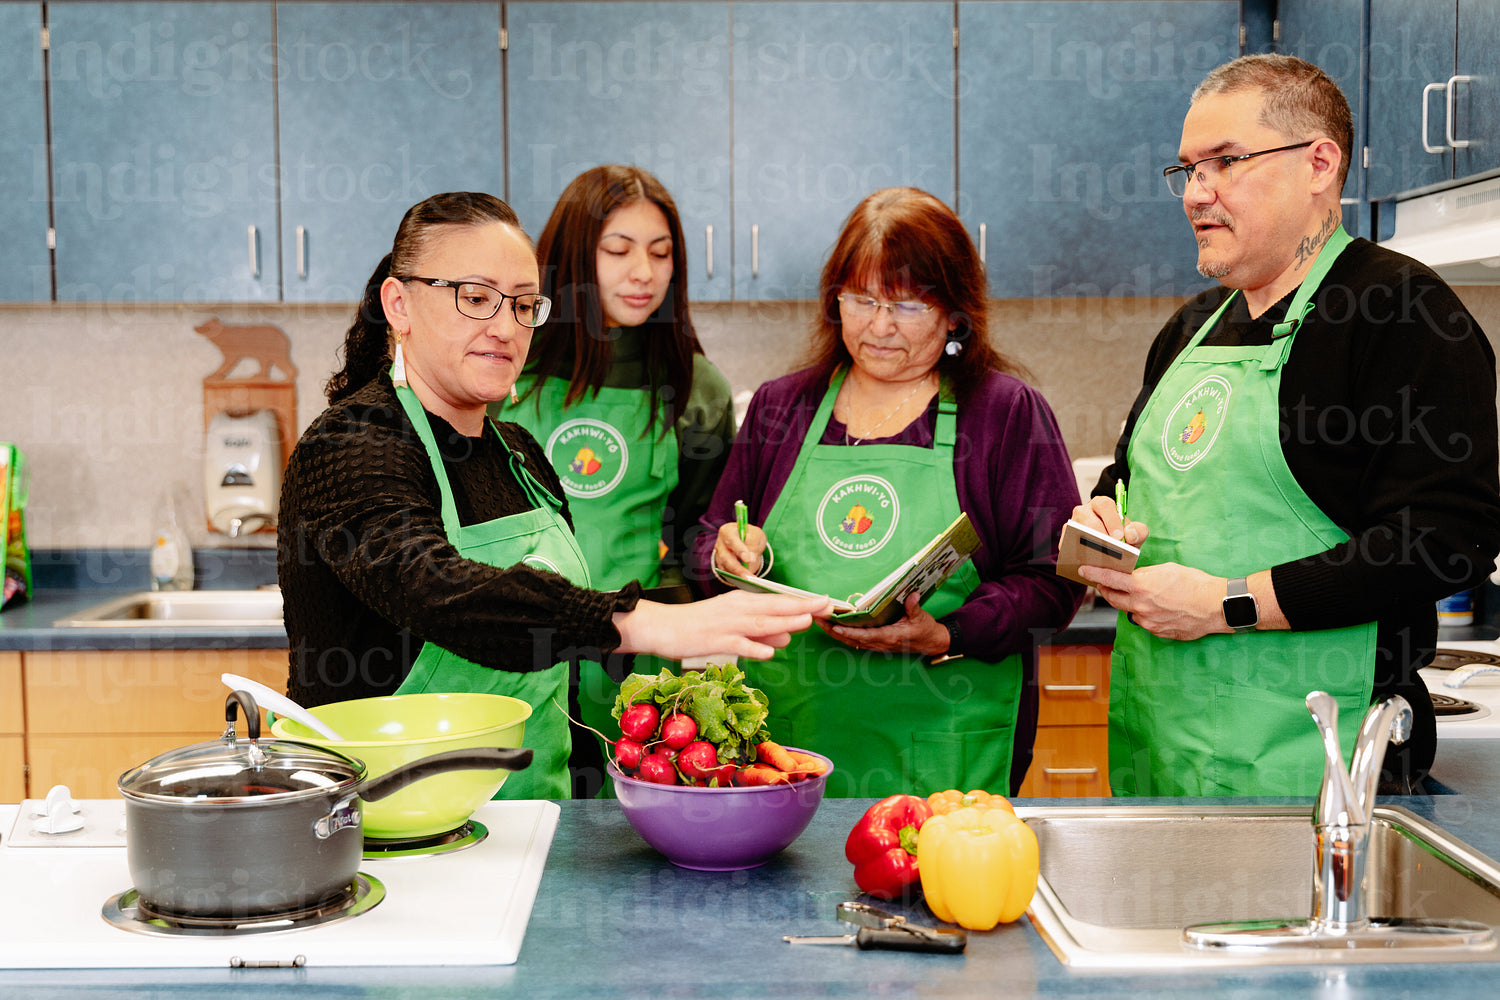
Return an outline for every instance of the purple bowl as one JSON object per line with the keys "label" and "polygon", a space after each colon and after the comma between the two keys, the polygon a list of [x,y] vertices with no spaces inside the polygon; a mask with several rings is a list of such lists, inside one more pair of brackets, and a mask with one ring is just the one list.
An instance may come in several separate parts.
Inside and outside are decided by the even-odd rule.
{"label": "purple bowl", "polygon": [[684,785],[660,785],[623,775],[611,761],[607,766],[619,802],[629,824],[650,845],[679,867],[707,871],[734,871],[759,866],[793,842],[809,824],[823,798],[827,778],[833,769],[832,761],[814,753],[828,766],[823,775],[786,785],[746,787],[707,788]]}

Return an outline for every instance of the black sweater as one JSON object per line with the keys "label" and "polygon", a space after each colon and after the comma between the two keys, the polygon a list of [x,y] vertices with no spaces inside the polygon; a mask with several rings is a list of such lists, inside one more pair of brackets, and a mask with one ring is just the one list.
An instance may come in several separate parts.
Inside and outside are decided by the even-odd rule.
{"label": "black sweater", "polygon": [[[1379,650],[1374,679],[1375,696],[1404,692],[1418,714],[1414,739],[1404,752],[1424,771],[1436,745],[1430,702],[1416,670],[1431,660],[1437,637],[1435,601],[1483,582],[1500,547],[1500,486],[1497,482],[1496,380],[1494,351],[1477,323],[1450,288],[1426,266],[1359,238],[1344,250],[1315,294],[1316,309],[1299,330],[1282,373],[1279,393],[1282,449],[1290,470],[1310,499],[1351,538],[1320,554],[1270,567],[1278,602],[1293,630],[1314,630],[1377,621]],[[1187,302],[1157,336],[1147,357],[1143,388],[1133,405],[1111,467],[1103,475],[1093,495],[1112,495],[1137,418],[1165,370],[1230,292],[1218,286]],[[1240,295],[1204,342],[1213,345],[1269,344],[1272,325],[1284,319],[1291,294],[1253,321]]]}
{"label": "black sweater", "polygon": [[[287,466],[280,504],[277,562],[290,649],[289,696],[307,706],[393,693],[428,640],[479,664],[510,671],[531,671],[576,658],[599,659],[621,642],[611,614],[632,609],[640,597],[636,583],[614,593],[579,588],[560,576],[524,566],[495,568],[462,557],[447,539],[441,519],[439,487],[426,452],[385,375],[323,412],[301,438]],[[510,468],[506,449],[492,432],[467,438],[438,416],[426,414],[443,457],[461,524],[480,523],[533,508]],[[565,496],[538,443],[520,426],[502,422],[501,433],[537,479],[559,499]]]}

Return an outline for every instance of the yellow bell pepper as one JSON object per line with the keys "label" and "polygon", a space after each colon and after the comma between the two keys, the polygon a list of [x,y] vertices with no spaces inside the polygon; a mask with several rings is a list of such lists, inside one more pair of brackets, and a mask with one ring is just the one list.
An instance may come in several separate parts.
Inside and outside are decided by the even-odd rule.
{"label": "yellow bell pepper", "polygon": [[1014,809],[1006,798],[978,789],[963,792],[957,789],[949,789],[941,792],[935,792],[929,795],[927,801],[934,815],[942,815],[964,807],[989,808],[1002,808],[1014,813]]}
{"label": "yellow bell pepper", "polygon": [[1024,822],[1005,809],[966,807],[928,819],[919,830],[917,857],[920,879],[927,906],[941,920],[972,930],[988,930],[1000,923],[1015,921],[1027,908],[1035,891],[1039,872],[1039,854],[1036,836]]}

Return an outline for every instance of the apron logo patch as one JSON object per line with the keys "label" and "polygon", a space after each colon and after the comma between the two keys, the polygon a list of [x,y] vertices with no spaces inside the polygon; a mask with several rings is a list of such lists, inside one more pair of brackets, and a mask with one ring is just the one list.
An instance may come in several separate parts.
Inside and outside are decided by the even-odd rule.
{"label": "apron logo patch", "polygon": [[623,479],[629,465],[629,451],[622,435],[615,427],[603,421],[590,418],[580,418],[565,422],[556,428],[546,441],[545,450],[569,497],[583,499],[601,497],[611,492]]}
{"label": "apron logo patch", "polygon": [[899,520],[900,508],[898,495],[891,483],[881,477],[862,475],[841,480],[830,487],[819,506],[817,514],[817,531],[824,544],[835,553],[848,558],[862,558],[878,552],[891,538]]}
{"label": "apron logo patch", "polygon": [[1220,375],[1209,375],[1187,391],[1166,417],[1163,429],[1162,443],[1164,458],[1173,469],[1185,472],[1210,452],[1223,425],[1223,420],[1233,389],[1230,383]]}

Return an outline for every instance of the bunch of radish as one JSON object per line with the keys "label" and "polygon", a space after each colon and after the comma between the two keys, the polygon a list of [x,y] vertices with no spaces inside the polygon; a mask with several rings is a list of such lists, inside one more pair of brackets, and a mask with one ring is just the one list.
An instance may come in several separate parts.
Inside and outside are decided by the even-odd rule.
{"label": "bunch of radish", "polygon": [[614,761],[623,773],[651,782],[663,784],[693,783],[707,785],[716,777],[725,785],[738,768],[734,763],[720,764],[717,749],[712,743],[698,738],[698,726],[691,716],[682,712],[673,712],[663,717],[655,704],[641,701],[628,707],[620,717],[621,736],[614,744]]}

